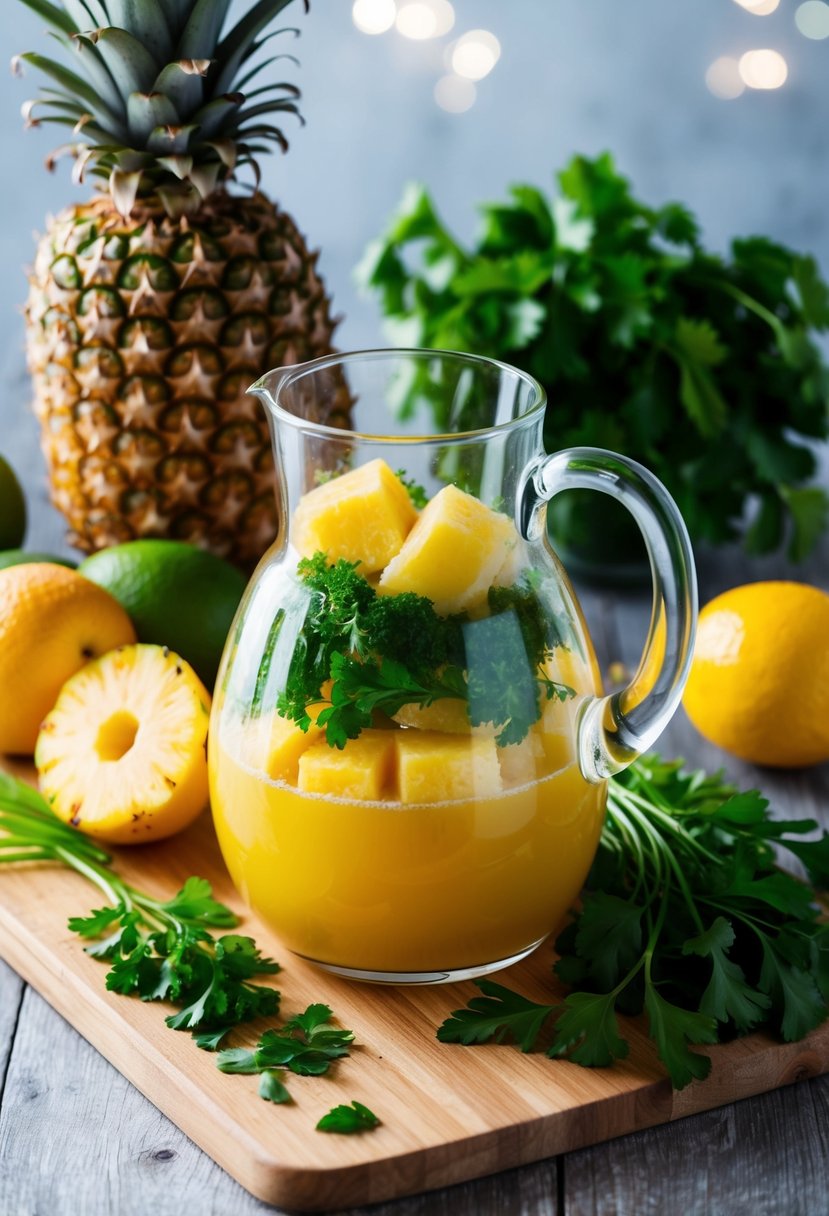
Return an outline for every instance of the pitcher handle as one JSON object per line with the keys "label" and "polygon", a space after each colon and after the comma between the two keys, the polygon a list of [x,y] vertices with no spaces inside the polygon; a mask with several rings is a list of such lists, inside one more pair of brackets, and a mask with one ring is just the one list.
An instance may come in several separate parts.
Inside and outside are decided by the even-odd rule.
{"label": "pitcher handle", "polygon": [[694,560],[687,529],[670,494],[656,477],[635,461],[603,449],[585,447],[566,450],[532,461],[523,474],[516,502],[516,524],[525,540],[540,540],[546,535],[546,504],[562,490],[592,488],[619,500],[632,514],[642,532],[653,577],[653,607],[645,648],[635,676],[629,686],[609,696],[588,698],[582,706],[578,726],[578,759],[584,777],[598,782],[624,769],[657,740],[679,704],[690,666],[697,619],[697,587]]}

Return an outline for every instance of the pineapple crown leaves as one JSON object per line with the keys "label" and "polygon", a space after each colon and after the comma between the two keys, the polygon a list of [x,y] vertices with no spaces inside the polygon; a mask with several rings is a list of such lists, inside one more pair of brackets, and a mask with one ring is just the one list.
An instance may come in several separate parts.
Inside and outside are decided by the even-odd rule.
{"label": "pineapple crown leaves", "polygon": [[[155,196],[172,217],[195,212],[215,189],[232,178],[243,165],[249,167],[259,185],[257,157],[275,146],[287,150],[287,140],[272,116],[288,113],[302,121],[297,105],[299,89],[283,81],[250,86],[260,72],[282,58],[297,62],[292,55],[257,56],[271,37],[300,31],[286,28],[264,31],[291,0],[258,0],[223,34],[231,0],[20,0],[48,24],[49,31],[63,49],[68,64],[30,51],[14,58],[13,69],[28,63],[49,78],[39,97],[24,104],[22,112],[27,125],[56,124],[70,129],[70,138],[46,158],[50,170],[59,155],[74,156],[73,180],[81,183],[87,173],[107,181],[115,207],[126,219],[139,199]],[[301,0],[307,13],[310,0]]]}

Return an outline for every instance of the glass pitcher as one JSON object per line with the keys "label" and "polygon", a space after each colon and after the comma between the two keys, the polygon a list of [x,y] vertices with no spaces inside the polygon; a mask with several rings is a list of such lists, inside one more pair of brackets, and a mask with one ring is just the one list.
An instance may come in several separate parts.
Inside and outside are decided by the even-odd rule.
{"label": "glass pitcher", "polygon": [[[478,977],[521,960],[557,928],[584,883],[600,837],[608,779],[654,742],[679,703],[690,659],[696,618],[695,572],[686,529],[666,489],[639,464],[597,448],[543,454],[544,391],[532,377],[485,357],[421,350],[380,350],[327,357],[267,374],[250,389],[267,407],[279,477],[281,533],[258,567],[236,615],[219,672],[209,734],[211,802],[219,843],[236,888],[291,951],[339,975],[378,982],[423,983]],[[596,489],[625,503],[643,531],[653,573],[654,609],[641,666],[629,688],[605,697],[591,641],[574,592],[545,535],[546,505],[561,489]],[[327,425],[334,404],[350,416],[350,431]]]}

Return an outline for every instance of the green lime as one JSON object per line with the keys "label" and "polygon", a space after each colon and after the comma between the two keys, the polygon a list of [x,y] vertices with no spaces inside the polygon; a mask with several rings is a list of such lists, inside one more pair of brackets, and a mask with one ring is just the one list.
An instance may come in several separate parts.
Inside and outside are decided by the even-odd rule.
{"label": "green lime", "polygon": [[12,468],[4,458],[0,455],[0,550],[16,548],[22,544],[26,528],[26,507],[22,488]]}
{"label": "green lime", "polygon": [[148,539],[129,542],[99,551],[82,562],[78,572],[105,589],[119,601],[132,619],[139,641],[167,646],[190,663],[207,686],[212,688],[225,641],[246,583],[244,576],[226,561],[185,542]]}

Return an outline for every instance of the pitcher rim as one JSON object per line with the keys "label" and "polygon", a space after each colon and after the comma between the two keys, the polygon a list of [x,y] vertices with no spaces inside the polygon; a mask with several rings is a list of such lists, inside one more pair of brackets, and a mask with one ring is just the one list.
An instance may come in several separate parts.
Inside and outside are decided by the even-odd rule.
{"label": "pitcher rim", "polygon": [[[501,435],[534,423],[539,413],[543,415],[547,402],[546,392],[538,380],[530,374],[504,361],[488,356],[440,348],[388,347],[333,353],[281,368],[269,369],[245,391],[263,399],[270,414],[298,429],[324,437],[349,437],[360,442],[381,444],[448,443],[484,439],[490,435]],[[383,358],[391,355],[423,357],[447,357],[472,364],[493,367],[512,374],[530,385],[536,394],[536,399],[525,411],[506,421],[475,430],[448,432],[435,432],[413,435],[373,434],[304,419],[282,406],[278,400],[280,390],[314,371],[328,366],[353,362],[359,359]],[[262,383],[275,372],[281,376],[275,396]]]}

